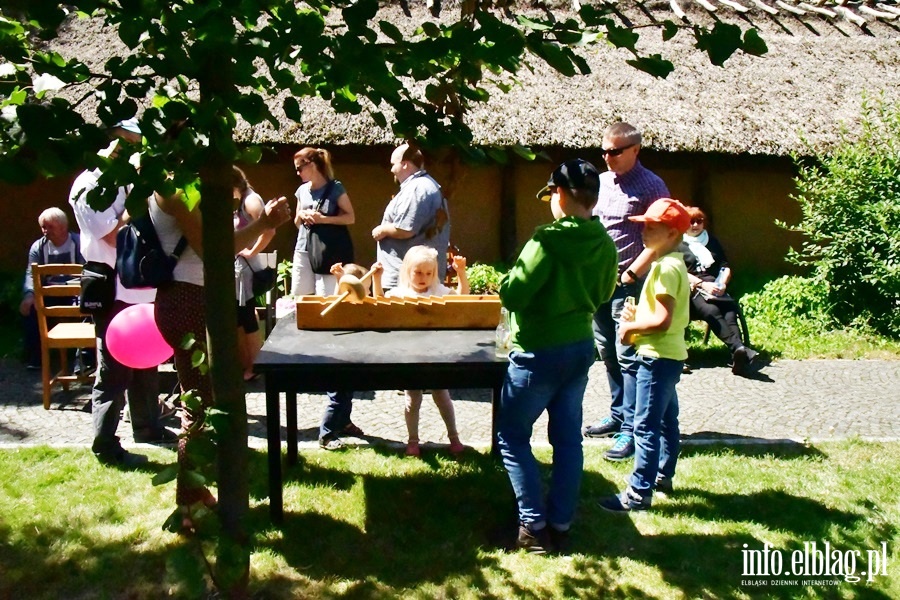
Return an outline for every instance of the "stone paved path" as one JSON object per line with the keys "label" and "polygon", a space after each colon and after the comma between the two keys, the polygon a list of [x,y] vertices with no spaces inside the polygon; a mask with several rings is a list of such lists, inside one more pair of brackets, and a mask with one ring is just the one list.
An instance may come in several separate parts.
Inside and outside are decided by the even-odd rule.
{"label": "stone paved path", "polygon": [[[736,377],[725,367],[699,368],[683,377],[678,387],[683,438],[696,443],[723,439],[733,442],[761,442],[786,439],[818,441],[857,437],[869,440],[900,440],[900,361],[784,360],[765,366],[752,378]],[[39,373],[24,370],[17,361],[0,360],[0,446],[49,444],[54,445],[90,445],[91,433],[89,387],[55,393],[50,410],[42,409]],[[366,432],[365,438],[346,440],[358,443],[397,443],[405,441],[402,392],[396,391],[358,393],[353,410],[353,421]],[[455,402],[459,431],[464,443],[482,447],[490,444],[490,398],[485,390],[450,390]],[[314,445],[325,398],[320,395],[301,395],[298,399],[298,433],[303,446]],[[607,414],[609,399],[603,364],[594,364],[584,404],[586,421],[592,421]],[[250,444],[255,447],[265,447],[265,405],[261,382],[249,385],[247,392]],[[424,442],[447,443],[446,433],[434,404],[427,395],[421,411],[420,437]],[[546,421],[541,421],[535,429],[535,443],[546,443]],[[118,430],[126,446],[131,442],[129,425],[123,423]],[[593,444],[609,444],[608,440],[586,441]]]}

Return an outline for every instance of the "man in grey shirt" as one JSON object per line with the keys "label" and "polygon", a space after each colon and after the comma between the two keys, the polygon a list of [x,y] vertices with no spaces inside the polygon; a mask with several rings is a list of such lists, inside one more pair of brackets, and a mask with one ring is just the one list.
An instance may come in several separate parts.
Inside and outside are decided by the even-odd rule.
{"label": "man in grey shirt", "polygon": [[[377,259],[384,267],[382,282],[385,291],[398,285],[400,267],[407,250],[413,246],[424,245],[434,248],[440,257],[445,257],[449,245],[450,229],[448,208],[439,184],[425,171],[423,155],[418,148],[404,142],[391,155],[391,171],[401,188],[386,207],[381,224],[373,229],[372,236],[378,242]],[[443,282],[446,272],[446,260],[438,259],[439,280]]]}

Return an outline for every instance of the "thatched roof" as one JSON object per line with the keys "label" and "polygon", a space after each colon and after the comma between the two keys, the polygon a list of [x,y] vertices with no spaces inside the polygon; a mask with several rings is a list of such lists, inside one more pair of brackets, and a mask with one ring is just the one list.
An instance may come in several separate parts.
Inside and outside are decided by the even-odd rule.
{"label": "thatched roof", "polygon": [[[639,25],[671,19],[679,23],[712,25],[716,19],[758,29],[770,51],[761,58],[737,53],[721,67],[712,66],[706,56],[693,47],[693,37],[683,31],[667,43],[656,30],[643,30],[639,47],[644,54],[658,53],[675,63],[675,71],[663,81],[625,65],[629,52],[608,46],[593,48],[584,53],[593,73],[568,79],[533,60],[535,71],[520,73],[521,84],[506,95],[497,90],[487,105],[476,108],[467,116],[479,143],[504,145],[523,143],[536,146],[586,148],[600,146],[600,132],[610,122],[624,119],[644,129],[647,146],[661,150],[783,155],[833,148],[842,129],[857,130],[864,95],[883,95],[888,101],[900,102],[900,9],[895,2],[820,4],[782,0],[679,0],[638,2],[621,0],[614,5],[620,20]],[[244,142],[355,145],[392,144],[395,140],[390,130],[380,128],[366,115],[337,115],[322,99],[303,100],[304,118],[299,125],[282,116],[280,108],[283,95],[270,100],[283,126],[276,130],[266,123],[253,127],[242,123],[237,133]],[[71,21],[60,52],[99,64],[119,47],[112,31],[98,26],[97,22]],[[425,6],[412,1],[410,18],[397,5],[385,6],[378,15],[408,32],[432,16]],[[441,19],[452,19],[449,6]]]}

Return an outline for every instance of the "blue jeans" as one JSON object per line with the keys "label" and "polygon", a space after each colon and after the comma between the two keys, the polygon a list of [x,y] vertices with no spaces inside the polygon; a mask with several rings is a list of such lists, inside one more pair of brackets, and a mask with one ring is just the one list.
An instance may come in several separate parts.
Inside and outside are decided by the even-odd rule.
{"label": "blue jeans", "polygon": [[622,433],[632,433],[634,427],[636,375],[637,371],[636,358],[634,347],[630,345],[624,345],[620,342],[617,334],[619,317],[626,297],[631,296],[637,300],[643,282],[639,281],[633,284],[617,286],[610,301],[601,305],[594,316],[593,324],[594,335],[598,353],[606,368],[611,397],[611,418],[620,424]]}
{"label": "blue jeans", "polygon": [[658,474],[670,478],[674,476],[680,444],[678,418],[679,410],[676,387],[682,372],[683,363],[676,360],[638,356],[637,391],[634,431],[636,449],[634,470],[630,478],[630,486],[644,498],[650,497]]}
{"label": "blue jeans", "polygon": [[319,440],[329,440],[338,436],[351,421],[351,417],[353,394],[352,392],[327,392],[328,402],[320,426]]}
{"label": "blue jeans", "polygon": [[[498,420],[498,443],[518,504],[519,520],[538,529],[549,523],[559,529],[566,529],[572,521],[577,503],[583,467],[582,438],[580,430],[582,419],[582,402],[588,379],[588,371],[595,358],[592,340],[528,352],[512,351],[509,356],[509,365],[502,390]],[[548,435],[553,451],[552,466],[549,490],[545,502],[539,465],[532,452],[530,441],[534,424],[545,409],[549,416]]]}

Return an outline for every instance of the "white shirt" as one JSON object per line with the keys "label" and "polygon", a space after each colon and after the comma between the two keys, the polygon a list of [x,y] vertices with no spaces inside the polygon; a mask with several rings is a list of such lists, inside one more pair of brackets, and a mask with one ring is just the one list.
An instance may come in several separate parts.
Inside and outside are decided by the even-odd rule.
{"label": "white shirt", "polygon": [[[83,171],[75,180],[69,193],[69,202],[72,208],[81,233],[82,254],[86,261],[97,261],[115,268],[116,256],[116,247],[101,239],[118,227],[119,219],[125,210],[125,200],[127,196],[127,188],[119,188],[114,201],[107,209],[100,211],[92,209],[88,204],[86,198],[87,193],[98,186],[99,170]],[[154,302],[156,293],[156,289],[126,289],[117,276],[116,299],[129,304]]]}

